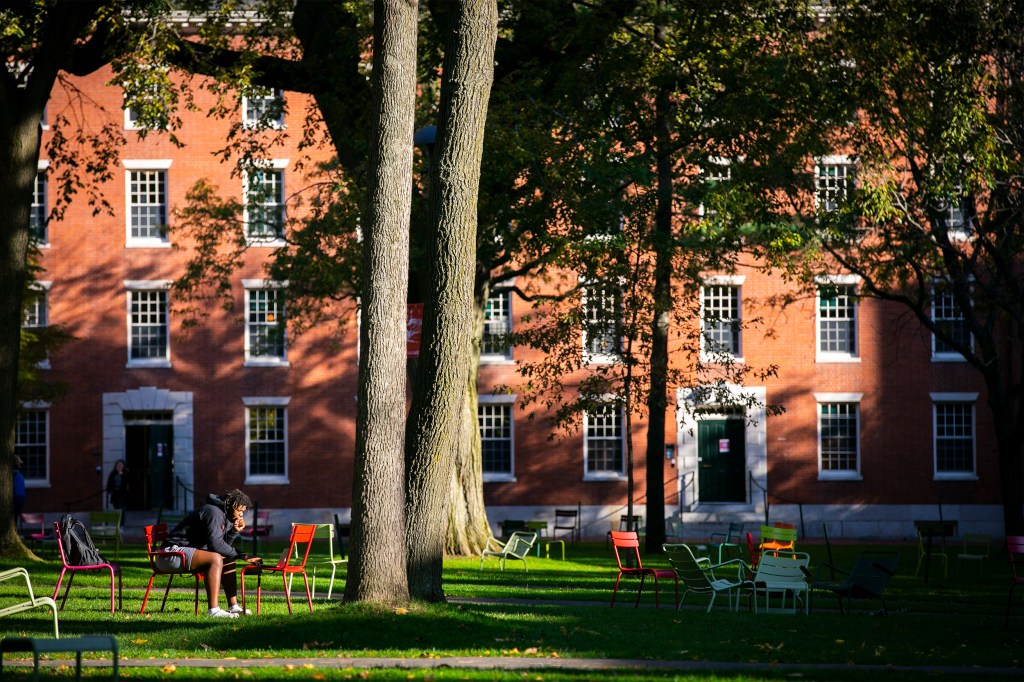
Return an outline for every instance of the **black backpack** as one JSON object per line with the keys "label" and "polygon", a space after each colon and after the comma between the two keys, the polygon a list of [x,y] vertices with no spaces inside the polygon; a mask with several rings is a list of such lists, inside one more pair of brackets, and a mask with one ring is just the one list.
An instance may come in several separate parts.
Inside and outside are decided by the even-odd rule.
{"label": "black backpack", "polygon": [[76,566],[97,565],[107,563],[102,557],[95,546],[84,524],[70,515],[64,515],[59,522],[60,532],[68,563]]}

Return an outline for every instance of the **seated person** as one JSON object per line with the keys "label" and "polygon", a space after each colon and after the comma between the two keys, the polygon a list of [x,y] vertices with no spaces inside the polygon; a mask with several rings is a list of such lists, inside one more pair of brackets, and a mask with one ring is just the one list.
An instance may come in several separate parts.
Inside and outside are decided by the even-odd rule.
{"label": "seated person", "polygon": [[[168,534],[160,549],[184,554],[188,565],[182,566],[181,556],[175,555],[160,556],[156,559],[157,565],[161,570],[199,572],[204,574],[210,617],[225,618],[237,618],[244,611],[237,601],[236,560],[241,559],[250,563],[260,563],[259,557],[250,557],[236,550],[232,545],[237,535],[245,526],[243,515],[251,505],[249,497],[238,489],[228,491],[223,499],[211,494],[204,505],[186,515]],[[229,607],[225,611],[219,607],[219,591],[222,583]]]}

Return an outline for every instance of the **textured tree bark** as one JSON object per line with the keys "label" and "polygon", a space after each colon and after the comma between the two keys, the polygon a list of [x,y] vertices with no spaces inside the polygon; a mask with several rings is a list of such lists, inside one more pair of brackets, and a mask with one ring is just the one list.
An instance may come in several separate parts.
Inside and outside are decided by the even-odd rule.
{"label": "textured tree bark", "polygon": [[344,600],[387,602],[407,600],[404,505],[404,429],[406,402],[406,305],[408,281],[408,254],[411,201],[418,8],[415,0],[388,2],[375,2],[373,78],[374,121],[366,218],[356,442],[353,493],[351,552]]}
{"label": "textured tree bark", "polygon": [[477,201],[487,108],[493,76],[497,20],[497,0],[463,0],[453,4],[444,61],[437,155],[431,178],[431,250],[423,323],[423,338],[408,425],[406,485],[407,514],[408,578],[411,597],[433,601],[444,600],[442,569],[454,459],[466,406],[466,388],[471,338],[476,247]]}

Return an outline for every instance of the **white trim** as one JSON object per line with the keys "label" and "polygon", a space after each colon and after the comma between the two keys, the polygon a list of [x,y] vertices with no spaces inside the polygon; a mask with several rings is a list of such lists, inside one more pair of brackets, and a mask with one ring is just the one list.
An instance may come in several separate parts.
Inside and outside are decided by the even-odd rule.
{"label": "white trim", "polygon": [[242,285],[244,289],[256,289],[279,288],[287,288],[290,284],[290,280],[256,279],[242,279]]}
{"label": "white trim", "polygon": [[742,275],[710,275],[703,278],[703,285],[714,286],[741,286],[744,284],[746,277]]}
{"label": "white trim", "polygon": [[979,396],[979,392],[937,392],[928,394],[933,402],[976,402]]}
{"label": "white trim", "polygon": [[173,284],[173,280],[124,280],[123,285],[128,290],[169,290]]}
{"label": "white trim", "polygon": [[830,284],[837,285],[859,285],[862,281],[862,276],[854,274],[838,274],[834,275],[821,275],[813,277],[816,285],[826,285]]}
{"label": "white trim", "polygon": [[271,406],[288,406],[292,397],[272,397],[250,396],[244,396],[240,399],[246,407]]}
{"label": "white trim", "polygon": [[510,406],[509,417],[510,434],[509,438],[510,446],[510,473],[492,472],[482,472],[483,481],[487,483],[508,482],[516,482],[516,455],[515,403],[518,397],[517,394],[495,394],[477,395],[477,405],[506,405]]}
{"label": "white trim", "polygon": [[816,157],[814,160],[816,166],[821,165],[842,165],[853,166],[855,162],[853,157],[846,155],[825,155],[827,156]]}
{"label": "white trim", "polygon": [[860,402],[863,397],[863,393],[842,392],[832,393],[819,393],[817,392],[813,394],[816,402],[836,403],[841,402],[847,403],[852,402]]}
{"label": "white trim", "polygon": [[40,159],[37,163],[37,171],[44,171],[49,169],[51,162],[49,159]]}
{"label": "white trim", "polygon": [[[245,406],[244,439],[245,472],[245,485],[289,485],[289,420],[288,407],[291,397],[243,397],[242,401]],[[284,463],[284,473],[280,475],[254,475],[250,473],[250,435],[249,424],[250,410],[255,408],[282,408],[284,420],[283,430]]]}

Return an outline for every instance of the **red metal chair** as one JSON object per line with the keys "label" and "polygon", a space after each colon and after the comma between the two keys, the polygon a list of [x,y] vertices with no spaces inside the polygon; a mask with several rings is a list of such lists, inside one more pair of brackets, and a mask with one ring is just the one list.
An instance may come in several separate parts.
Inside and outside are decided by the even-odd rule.
{"label": "red metal chair", "polygon": [[79,571],[87,571],[108,570],[111,576],[110,591],[110,612],[115,613],[114,588],[114,577],[117,576],[117,608],[121,609],[122,599],[122,583],[120,567],[116,564],[108,562],[91,565],[69,565],[63,539],[61,534],[59,522],[53,522],[54,529],[62,565],[62,569],[56,585],[53,597],[55,602],[66,573],[69,579],[60,605],[62,611],[72,585],[75,573]]}
{"label": "red metal chair", "polygon": [[[643,568],[640,557],[638,534],[634,531],[610,531],[611,538],[619,570],[614,589],[611,604],[613,608],[621,579],[624,575],[641,577],[635,607],[638,607],[646,577],[653,576],[655,584],[655,603],[658,608],[659,578],[670,578],[674,581],[676,594],[675,602],[678,606],[679,594],[678,577],[675,571],[671,569],[661,569]],[[625,566],[623,560],[624,555],[626,559]]]}
{"label": "red metal chair", "polygon": [[[293,613],[290,598],[290,578],[296,574],[301,574],[304,582],[309,610],[313,611],[312,598],[306,569],[306,565],[314,537],[316,528],[316,524],[293,524],[288,547],[282,552],[275,565],[271,566],[260,564],[246,564],[240,569],[241,601],[243,609],[245,608],[245,579],[247,574],[255,573],[257,577],[257,599],[256,614],[260,614],[261,602],[261,585],[262,575],[266,572],[280,573],[282,576],[289,614]],[[291,564],[292,556],[299,557],[298,563]]]}
{"label": "red metal chair", "polygon": [[1004,622],[1004,628],[1008,628],[1013,591],[1017,585],[1024,584],[1024,536],[1006,536],[1006,542],[1012,574],[1012,581],[1009,590],[1005,617]]}
{"label": "red metal chair", "polygon": [[170,551],[159,549],[168,534],[167,524],[163,523],[144,526],[147,545],[147,554],[152,572],[142,605],[139,613],[144,613],[155,578],[159,575],[168,575],[168,580],[160,610],[164,611],[170,588],[176,575],[192,575],[195,579],[195,590],[194,607],[196,615],[198,615],[199,591],[199,582],[203,577],[203,573],[186,569],[171,571],[162,570],[157,566],[156,559],[162,556],[179,556],[184,567],[187,563],[187,556],[182,552]]}

